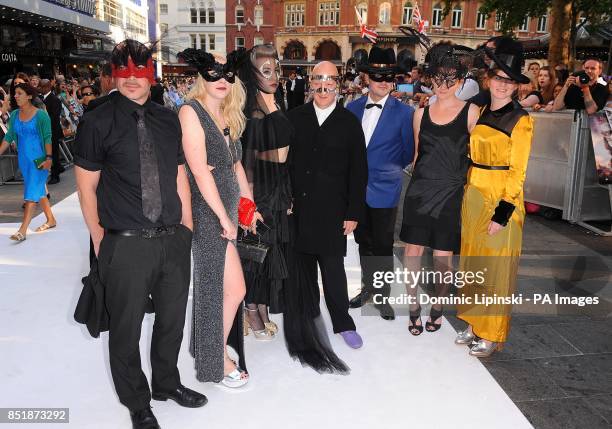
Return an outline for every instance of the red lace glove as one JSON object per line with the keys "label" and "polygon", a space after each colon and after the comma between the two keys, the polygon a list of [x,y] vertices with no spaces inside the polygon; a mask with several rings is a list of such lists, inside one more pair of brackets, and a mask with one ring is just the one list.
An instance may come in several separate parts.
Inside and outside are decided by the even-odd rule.
{"label": "red lace glove", "polygon": [[247,198],[241,197],[239,202],[238,211],[238,219],[240,224],[249,227],[252,223],[254,214],[256,211],[256,207],[255,203],[251,200]]}

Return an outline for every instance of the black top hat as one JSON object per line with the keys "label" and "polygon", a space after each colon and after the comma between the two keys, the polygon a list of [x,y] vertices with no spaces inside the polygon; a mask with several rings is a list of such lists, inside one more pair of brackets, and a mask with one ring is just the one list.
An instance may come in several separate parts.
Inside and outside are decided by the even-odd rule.
{"label": "black top hat", "polygon": [[490,67],[498,67],[510,77],[514,81],[525,84],[530,82],[529,78],[521,73],[524,62],[523,53],[523,47],[521,43],[512,39],[509,37],[500,37],[496,42],[496,46],[495,51],[485,47],[485,52],[493,61]]}
{"label": "black top hat", "polygon": [[369,53],[367,63],[362,66],[362,71],[369,74],[372,73],[395,73],[399,71],[396,62],[396,58],[395,51],[391,48],[383,49],[377,46],[373,46]]}

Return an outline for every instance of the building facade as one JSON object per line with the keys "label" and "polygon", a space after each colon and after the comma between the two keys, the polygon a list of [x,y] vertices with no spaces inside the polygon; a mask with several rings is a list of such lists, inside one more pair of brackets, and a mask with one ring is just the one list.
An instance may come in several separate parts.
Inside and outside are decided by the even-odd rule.
{"label": "building facade", "polygon": [[[376,30],[379,36],[377,45],[384,48],[391,47],[399,54],[422,63],[424,54],[415,37],[408,36],[399,30],[399,26],[411,26],[415,3],[410,1],[318,0],[274,0],[275,43],[285,67],[304,66],[308,68],[320,60],[330,60],[339,65],[345,64],[359,48],[369,51],[371,44],[360,37],[358,13],[364,23]],[[472,47],[476,47],[492,36],[498,34],[494,15],[488,18],[477,11],[481,5],[478,1],[466,1],[454,4],[452,10],[446,17],[442,18],[443,2],[425,0],[418,3],[421,16],[430,24],[425,30],[434,43],[441,40],[451,40],[456,43]],[[551,26],[547,15],[539,18],[527,18],[516,34],[521,39],[531,39],[545,35]]]}
{"label": "building facade", "polygon": [[227,48],[228,52],[242,47],[249,49],[256,45],[274,42],[274,13],[273,15],[274,0],[229,0],[226,2],[227,42]]}
{"label": "building facade", "polygon": [[226,11],[225,0],[159,0],[159,19],[162,67],[164,75],[172,75],[181,74],[185,67],[176,57],[177,53],[187,48],[204,49],[211,52],[217,52],[224,55],[227,51],[226,44]]}
{"label": "building facade", "polygon": [[106,22],[110,25],[110,36],[116,44],[121,41],[129,38],[145,43],[150,42],[148,21],[149,19],[149,9],[147,0],[96,0],[97,4],[97,8],[96,17]]}
{"label": "building facade", "polygon": [[112,42],[107,36],[110,32],[109,24],[96,19],[96,0],[86,0],[75,2],[64,0],[32,0],[25,2],[10,0],[0,0],[0,78],[3,83],[17,71],[34,72],[47,77],[59,73],[73,75],[77,73],[85,75],[94,70],[96,66],[112,48]]}

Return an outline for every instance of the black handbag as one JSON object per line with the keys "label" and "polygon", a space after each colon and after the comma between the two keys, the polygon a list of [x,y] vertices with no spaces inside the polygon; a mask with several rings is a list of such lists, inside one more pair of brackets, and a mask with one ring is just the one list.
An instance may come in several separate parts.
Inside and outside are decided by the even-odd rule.
{"label": "black handbag", "polygon": [[237,248],[240,258],[258,263],[263,263],[268,252],[269,246],[261,242],[261,238],[259,234],[256,235],[245,233],[237,238]]}

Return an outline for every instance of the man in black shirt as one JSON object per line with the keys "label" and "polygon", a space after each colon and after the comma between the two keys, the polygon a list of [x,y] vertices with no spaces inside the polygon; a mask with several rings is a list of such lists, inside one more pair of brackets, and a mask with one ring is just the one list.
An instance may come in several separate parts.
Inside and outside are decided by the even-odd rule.
{"label": "man in black shirt", "polygon": [[554,110],[568,109],[585,110],[589,114],[593,114],[605,107],[608,97],[608,90],[607,86],[598,82],[602,69],[602,63],[597,59],[590,58],[586,60],[583,65],[583,70],[589,79],[588,83],[582,84],[577,76],[569,76],[562,89],[555,99],[554,104]]}
{"label": "man in black shirt", "polygon": [[[75,158],[77,185],[83,214],[92,238],[101,282],[105,287],[105,302],[109,315],[109,353],[112,376],[120,402],[129,409],[134,428],[160,428],[149,404],[152,397],[157,400],[172,399],[185,407],[201,407],[207,402],[206,397],[181,385],[177,363],[183,332],[190,279],[190,259],[192,218],[189,187],[185,169],[181,141],[181,130],[177,115],[149,100],[153,72],[150,50],[138,42],[127,39],[115,47],[112,56],[113,74],[120,94],[85,115],[78,126]],[[141,368],[139,344],[142,323],[149,294],[152,298],[156,315],[151,344],[152,396],[146,377]]]}

